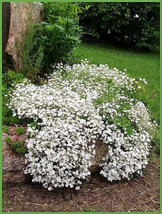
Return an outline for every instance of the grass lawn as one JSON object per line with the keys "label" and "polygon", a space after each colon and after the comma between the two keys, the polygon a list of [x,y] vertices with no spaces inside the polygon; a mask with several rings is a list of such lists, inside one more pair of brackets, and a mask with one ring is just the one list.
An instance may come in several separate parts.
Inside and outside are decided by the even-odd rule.
{"label": "grass lawn", "polygon": [[127,69],[126,73],[130,76],[137,78],[145,78],[148,83],[144,91],[139,94],[140,99],[144,101],[145,104],[149,106],[151,118],[159,122],[160,120],[160,63],[160,54],[157,52],[144,52],[121,48],[106,44],[88,42],[82,42],[76,49],[74,54],[80,56],[84,59],[84,57],[88,59],[90,63],[99,64],[108,64],[110,68],[115,67],[122,71],[126,68]]}

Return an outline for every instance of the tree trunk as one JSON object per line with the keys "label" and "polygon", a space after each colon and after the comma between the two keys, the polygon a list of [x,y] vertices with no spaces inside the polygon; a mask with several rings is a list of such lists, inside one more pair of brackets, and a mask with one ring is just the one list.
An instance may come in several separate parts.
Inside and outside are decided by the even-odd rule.
{"label": "tree trunk", "polygon": [[4,62],[5,60],[5,51],[8,39],[9,32],[10,22],[10,3],[8,2],[3,2],[2,5],[2,58]]}

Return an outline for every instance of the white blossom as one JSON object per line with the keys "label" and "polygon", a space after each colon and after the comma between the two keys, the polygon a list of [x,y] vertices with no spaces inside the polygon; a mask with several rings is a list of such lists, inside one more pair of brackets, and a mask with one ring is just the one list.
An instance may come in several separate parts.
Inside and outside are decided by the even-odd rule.
{"label": "white blossom", "polygon": [[95,155],[95,145],[96,139],[100,139],[108,148],[108,152],[101,165],[102,169],[100,173],[110,181],[117,180],[124,178],[130,179],[133,174],[137,173],[141,174],[141,170],[148,164],[147,158],[149,151],[150,136],[146,130],[137,130],[133,126],[132,133],[128,134],[127,126],[121,126],[121,122],[122,118],[126,118],[126,122],[135,123],[139,122],[138,113],[129,109],[125,106],[133,106],[137,101],[131,96],[126,95],[128,92],[135,93],[136,91],[134,84],[136,80],[127,76],[126,73],[119,71],[117,68],[111,69],[106,65],[90,65],[87,60],[82,60],[81,64],[75,64],[72,66],[60,64],[54,67],[54,73],[48,77],[47,83],[39,86],[31,83],[26,79],[23,83],[17,84],[14,92],[12,93],[9,106],[15,114],[20,118],[31,118],[40,126],[40,130],[29,124],[27,130],[30,137],[27,141],[28,152],[26,155],[26,166],[24,173],[33,175],[33,182],[39,182],[50,191],[57,187],[69,187],[78,190],[84,179],[88,179],[90,175],[90,167],[92,163],[92,159]]}

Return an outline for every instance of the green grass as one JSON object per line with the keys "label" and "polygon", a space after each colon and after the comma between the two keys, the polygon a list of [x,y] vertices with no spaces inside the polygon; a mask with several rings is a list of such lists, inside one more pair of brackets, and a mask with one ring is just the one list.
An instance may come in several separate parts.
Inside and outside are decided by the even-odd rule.
{"label": "green grass", "polygon": [[146,104],[148,105],[150,111],[150,115],[153,120],[160,121],[160,93],[158,89],[160,89],[160,55],[158,51],[154,52],[145,52],[128,49],[121,48],[114,46],[106,44],[88,42],[82,42],[76,49],[74,55],[77,56],[81,56],[82,59],[87,58],[90,63],[99,64],[107,64],[111,68],[115,67],[122,71],[126,68],[127,70],[126,72],[129,76],[137,78],[144,78],[147,80],[148,84],[146,88],[145,93],[141,95],[141,100],[147,100]]}

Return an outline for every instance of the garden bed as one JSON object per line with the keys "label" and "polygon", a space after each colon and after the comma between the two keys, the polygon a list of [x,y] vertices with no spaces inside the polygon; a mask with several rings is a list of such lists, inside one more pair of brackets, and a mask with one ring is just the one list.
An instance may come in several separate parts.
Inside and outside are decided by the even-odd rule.
{"label": "garden bed", "polygon": [[109,182],[98,174],[92,175],[92,176],[89,182],[83,184],[79,192],[75,191],[72,195],[72,199],[68,200],[63,199],[62,190],[50,192],[46,190],[40,185],[27,185],[27,184],[11,186],[9,185],[3,185],[3,212],[53,212],[64,211],[83,212],[87,211],[120,212],[125,212],[129,211],[134,212],[160,212],[160,201],[159,197],[160,193],[160,170],[159,168],[160,164],[159,157],[157,157],[154,162],[150,163],[147,168],[144,172],[144,176],[139,178],[135,178],[129,182],[125,180],[111,183]]}

